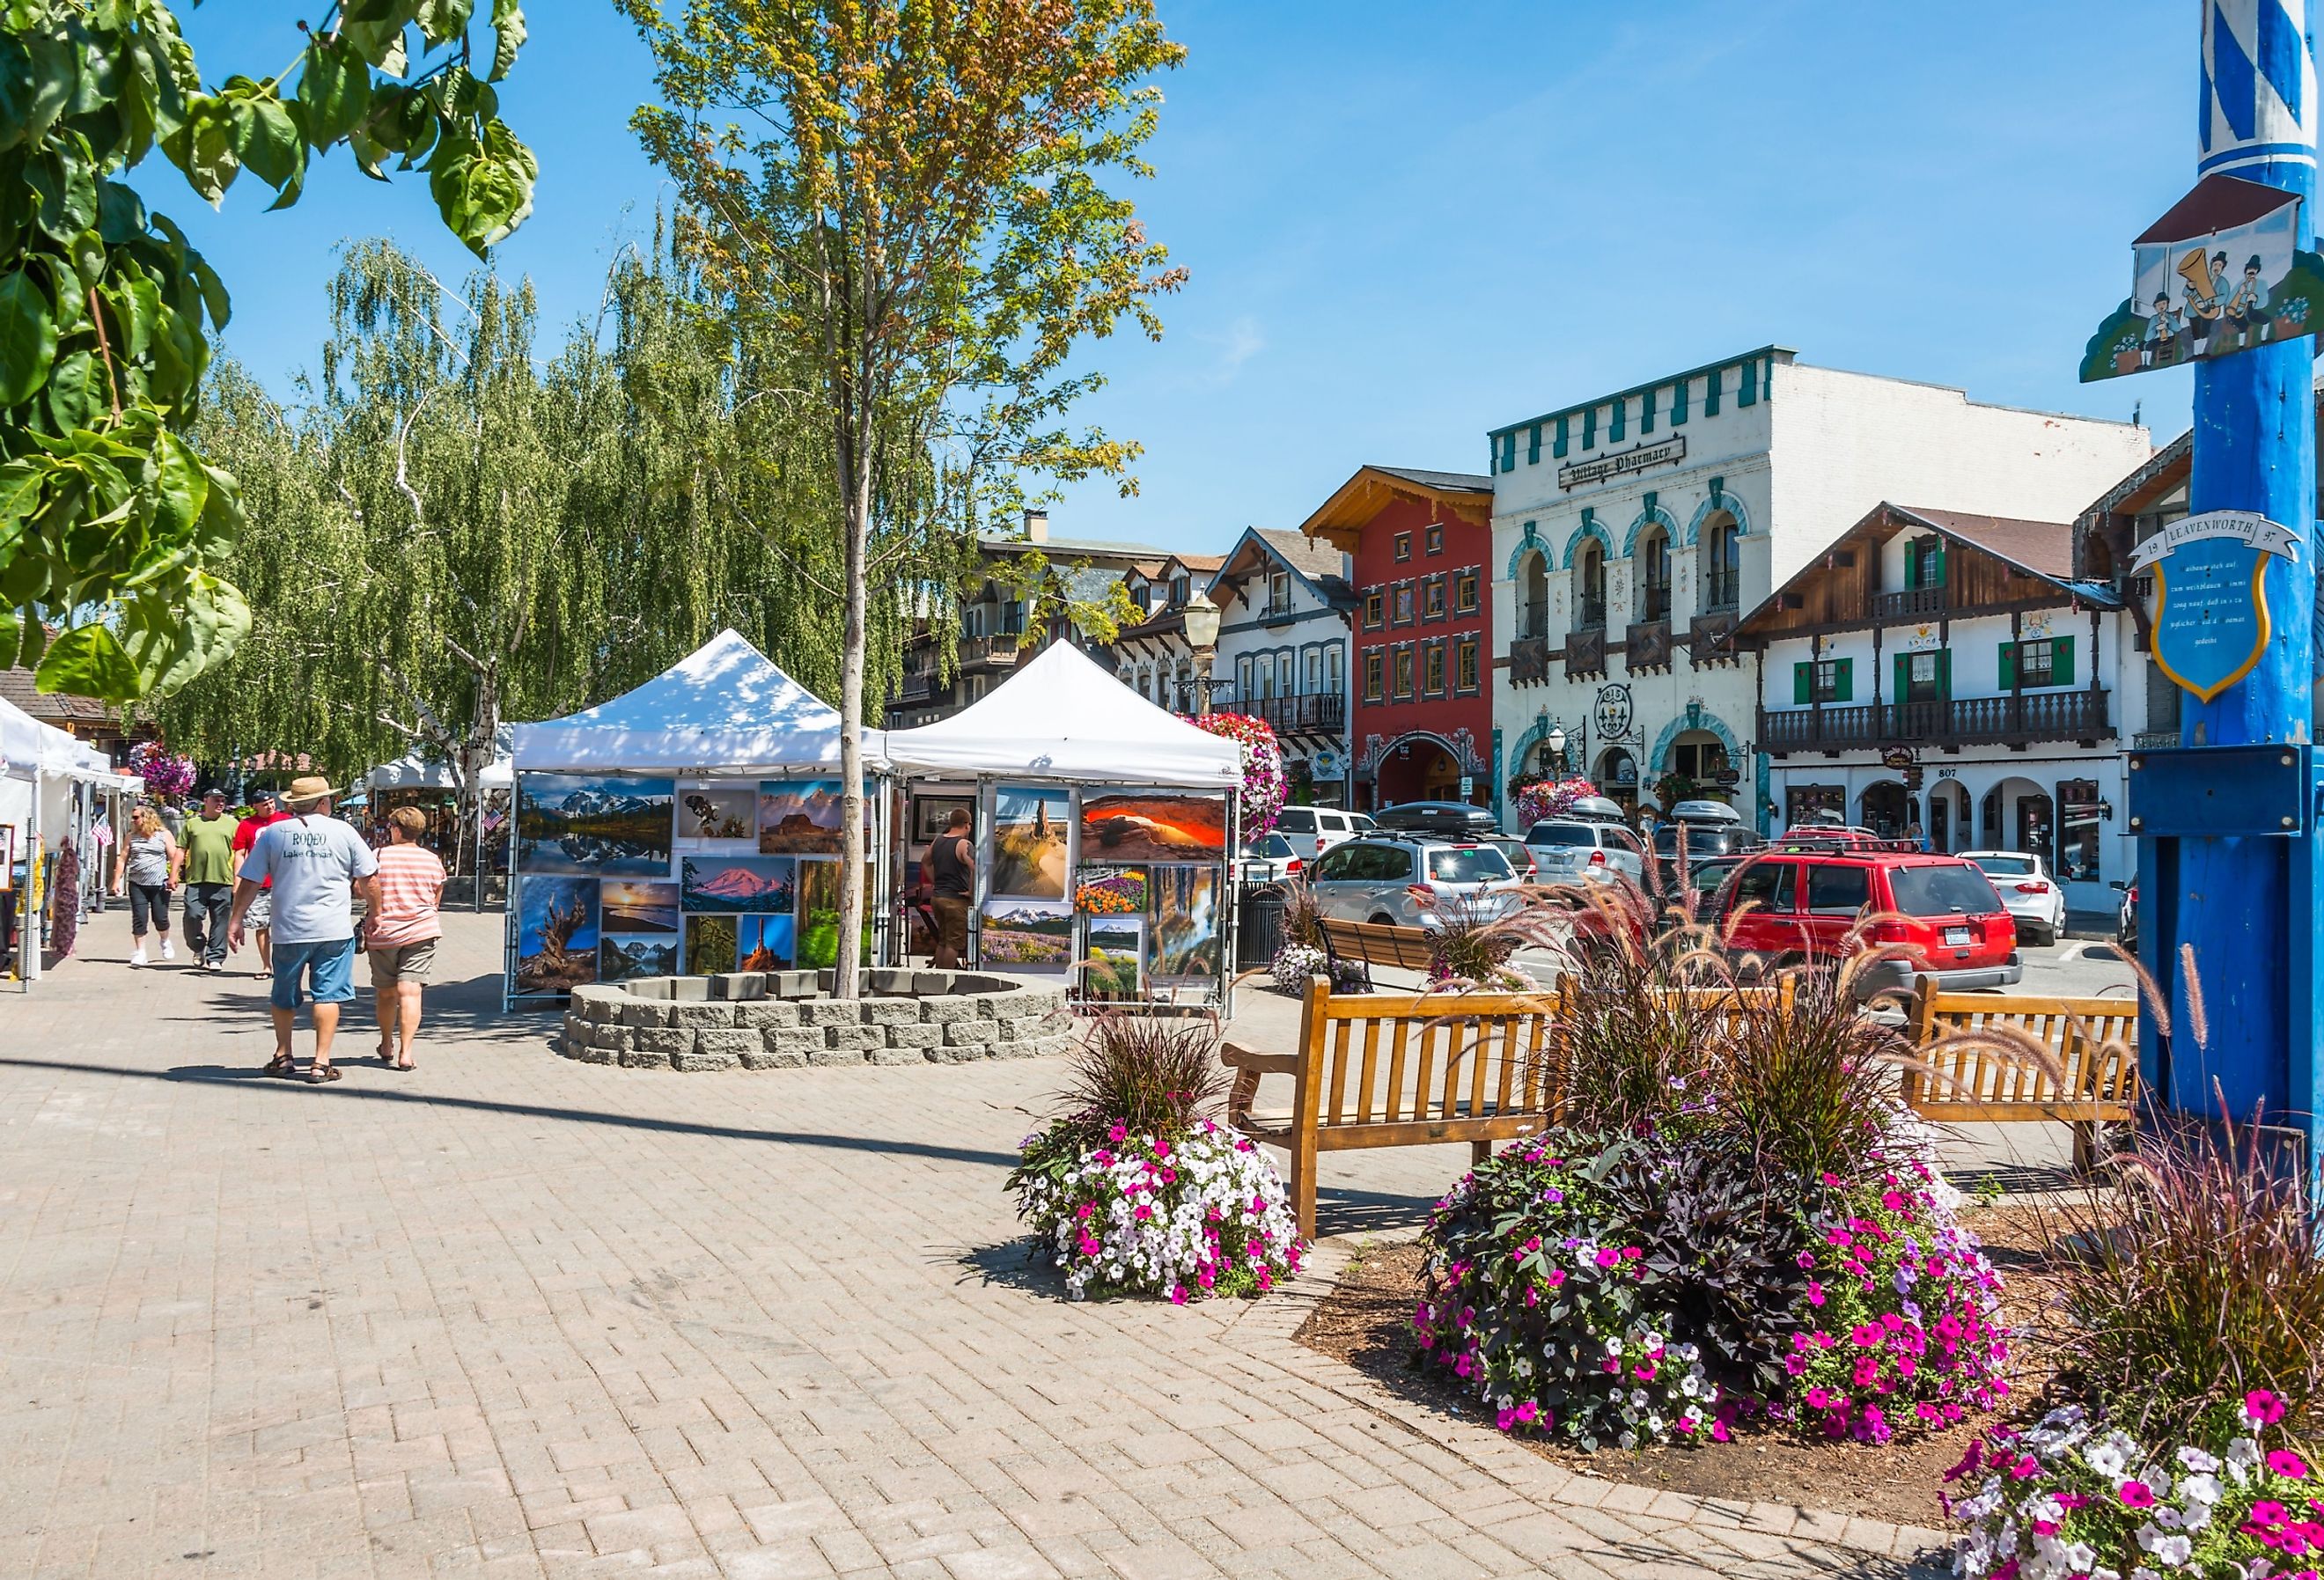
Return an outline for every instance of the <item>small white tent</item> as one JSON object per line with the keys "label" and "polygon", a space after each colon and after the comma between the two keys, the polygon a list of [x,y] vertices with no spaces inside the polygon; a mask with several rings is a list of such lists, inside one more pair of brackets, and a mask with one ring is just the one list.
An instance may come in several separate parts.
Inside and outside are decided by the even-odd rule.
{"label": "small white tent", "polygon": [[1111,784],[1236,790],[1242,780],[1241,748],[1151,704],[1111,677],[1071,642],[1053,642],[986,697],[947,720],[886,735],[887,758],[898,774],[933,776],[989,774],[1010,778]]}
{"label": "small white tent", "polygon": [[[449,790],[455,788],[449,763],[416,750],[403,757],[374,767],[364,781],[367,790],[429,789]],[[478,788],[486,791],[510,789],[513,782],[512,747],[514,726],[503,726],[496,737],[494,758],[480,772]]]}
{"label": "small white tent", "polygon": [[[840,717],[838,712],[791,679],[740,634],[729,628],[661,675],[613,699],[564,718],[514,726],[512,766],[521,772],[616,772],[636,769],[736,774],[838,768],[840,757]],[[863,731],[866,770],[884,767],[879,730]]]}

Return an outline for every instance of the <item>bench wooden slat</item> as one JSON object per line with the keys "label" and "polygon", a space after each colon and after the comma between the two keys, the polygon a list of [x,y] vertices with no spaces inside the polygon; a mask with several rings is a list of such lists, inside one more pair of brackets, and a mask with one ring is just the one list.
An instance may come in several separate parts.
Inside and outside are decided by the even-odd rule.
{"label": "bench wooden slat", "polygon": [[[1943,993],[1924,983],[1914,996],[1909,1018],[1919,1057],[1930,1068],[1905,1073],[1904,1095],[1908,1106],[1939,1121],[1990,1123],[2065,1122],[2075,1127],[2075,1163],[2086,1168],[2095,1156],[2095,1124],[2134,1120],[2140,1090],[2135,1052],[2137,1004],[2112,997],[2037,998],[2033,996]],[[1999,1047],[1948,1045],[1948,1037],[2006,1030],[2023,1035],[2049,1050],[2058,1065],[2055,1073],[2027,1058],[2011,1057]]]}
{"label": "bench wooden slat", "polygon": [[1398,1018],[1393,1022],[1390,1033],[1392,1049],[1389,1065],[1384,1114],[1389,1121],[1397,1118],[1401,1113],[1410,1022]]}

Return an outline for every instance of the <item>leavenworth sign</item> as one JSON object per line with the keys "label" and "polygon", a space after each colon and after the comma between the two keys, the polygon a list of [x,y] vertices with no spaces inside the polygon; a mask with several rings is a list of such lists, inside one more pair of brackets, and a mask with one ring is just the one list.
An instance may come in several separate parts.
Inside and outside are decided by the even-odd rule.
{"label": "leavenworth sign", "polygon": [[1557,468],[1557,484],[1562,491],[1602,481],[1608,478],[1648,470],[1655,467],[1680,462],[1686,454],[1684,435],[1676,435],[1668,439],[1589,460],[1566,464]]}
{"label": "leavenworth sign", "polygon": [[2288,528],[2249,512],[2219,510],[2183,518],[2140,544],[2131,560],[2134,572],[2153,568],[2156,588],[2153,651],[2156,665],[2173,682],[2208,703],[2251,672],[2265,650],[2271,629],[2264,579],[2272,559],[2298,562],[2300,541]]}

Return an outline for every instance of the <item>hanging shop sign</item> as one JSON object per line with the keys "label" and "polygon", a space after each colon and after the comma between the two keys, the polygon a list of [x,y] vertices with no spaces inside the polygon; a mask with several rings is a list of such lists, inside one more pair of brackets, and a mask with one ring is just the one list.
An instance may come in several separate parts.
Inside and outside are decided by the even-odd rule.
{"label": "hanging shop sign", "polygon": [[1592,719],[1601,740],[1611,741],[1626,738],[1629,733],[1634,715],[1634,704],[1629,688],[1624,683],[1609,683],[1600,688],[1592,707]]}
{"label": "hanging shop sign", "polygon": [[1901,772],[1914,766],[1916,760],[1914,751],[1908,747],[1898,746],[1887,749],[1882,755],[1883,765],[1889,770]]}
{"label": "hanging shop sign", "polygon": [[1557,472],[1558,485],[1563,491],[1603,481],[1609,478],[1646,471],[1663,465],[1675,465],[1685,457],[1685,436],[1678,435],[1651,443],[1643,443],[1623,451],[1561,466]]}
{"label": "hanging shop sign", "polygon": [[2152,569],[2156,587],[2153,651],[2156,664],[2172,682],[2208,703],[2250,673],[2265,649],[2272,630],[2265,596],[2267,566],[2276,559],[2297,562],[2301,541],[2291,530],[2252,512],[2218,511],[2183,518],[2140,544],[2131,559],[2134,572]]}
{"label": "hanging shop sign", "polygon": [[2087,345],[2080,378],[2089,382],[2214,357],[2309,334],[2324,312],[2324,256],[2296,247],[2299,199],[2281,189],[2223,174],[2208,176],[2134,243],[2133,295],[2108,316]]}

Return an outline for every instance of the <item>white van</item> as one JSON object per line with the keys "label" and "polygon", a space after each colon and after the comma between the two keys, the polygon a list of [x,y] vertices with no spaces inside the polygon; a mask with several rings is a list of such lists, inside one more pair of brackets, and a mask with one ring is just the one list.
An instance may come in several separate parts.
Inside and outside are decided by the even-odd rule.
{"label": "white van", "polygon": [[1332,808],[1293,806],[1279,811],[1273,831],[1287,839],[1303,863],[1313,863],[1323,852],[1372,827],[1371,819],[1363,814]]}

